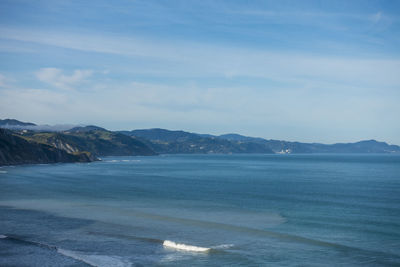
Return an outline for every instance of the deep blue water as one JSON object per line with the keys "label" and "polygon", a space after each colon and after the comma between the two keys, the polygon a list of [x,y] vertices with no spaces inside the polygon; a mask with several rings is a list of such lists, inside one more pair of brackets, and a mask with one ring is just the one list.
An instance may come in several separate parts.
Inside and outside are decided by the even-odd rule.
{"label": "deep blue water", "polygon": [[[155,266],[396,266],[400,266],[400,155],[308,155],[172,155],[149,157],[109,157],[100,162],[81,164],[32,165],[0,168],[0,266]],[[206,252],[186,251],[163,246],[164,240],[211,249]]]}

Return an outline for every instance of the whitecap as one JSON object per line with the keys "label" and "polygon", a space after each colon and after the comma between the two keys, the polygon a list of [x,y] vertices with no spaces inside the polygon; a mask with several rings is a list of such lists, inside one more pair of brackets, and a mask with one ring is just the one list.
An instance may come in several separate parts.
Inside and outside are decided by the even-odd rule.
{"label": "whitecap", "polygon": [[4,239],[8,237],[5,235],[1,235],[0,233],[0,239]]}
{"label": "whitecap", "polygon": [[176,243],[172,241],[166,240],[163,242],[163,246],[165,247],[172,248],[180,250],[190,251],[195,252],[207,252],[211,249],[206,247],[201,247],[190,245],[188,245],[180,243]]}

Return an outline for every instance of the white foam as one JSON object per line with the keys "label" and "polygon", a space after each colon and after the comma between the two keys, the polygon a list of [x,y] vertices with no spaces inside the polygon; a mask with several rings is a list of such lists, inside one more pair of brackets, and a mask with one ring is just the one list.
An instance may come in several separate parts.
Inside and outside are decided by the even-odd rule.
{"label": "white foam", "polygon": [[4,239],[8,237],[5,235],[0,235],[0,239]]}
{"label": "white foam", "polygon": [[132,263],[122,259],[123,258],[115,256],[97,255],[91,255],[83,254],[78,252],[57,248],[57,252],[63,255],[80,261],[92,266],[97,267],[106,267],[110,266],[117,267],[128,267],[132,266]]}
{"label": "white foam", "polygon": [[194,246],[190,245],[182,244],[173,242],[173,241],[166,240],[163,242],[163,246],[176,249],[188,251],[197,252],[207,252],[211,249],[210,248]]}
{"label": "white foam", "polygon": [[8,172],[7,171],[1,170],[0,169],[0,174],[4,174]]}
{"label": "white foam", "polygon": [[118,162],[139,162],[142,160],[132,159],[126,159],[118,160],[112,159],[114,160],[106,160],[105,162],[115,163]]}

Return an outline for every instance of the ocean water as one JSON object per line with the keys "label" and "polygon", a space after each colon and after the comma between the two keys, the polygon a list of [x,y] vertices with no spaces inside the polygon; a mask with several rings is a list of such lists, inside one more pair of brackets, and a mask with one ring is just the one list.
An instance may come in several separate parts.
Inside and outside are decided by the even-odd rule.
{"label": "ocean water", "polygon": [[0,168],[0,266],[328,266],[400,266],[400,155],[315,155],[166,155],[150,157],[106,157],[100,162],[72,164],[32,165]]}

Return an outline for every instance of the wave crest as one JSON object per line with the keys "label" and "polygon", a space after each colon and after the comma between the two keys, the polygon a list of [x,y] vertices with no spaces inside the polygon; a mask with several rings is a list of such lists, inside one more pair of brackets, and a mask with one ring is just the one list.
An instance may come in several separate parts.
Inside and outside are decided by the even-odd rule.
{"label": "wave crest", "polygon": [[197,252],[207,252],[211,249],[206,247],[201,247],[190,245],[189,245],[178,243],[173,242],[173,241],[166,240],[163,242],[163,246],[176,249],[188,251]]}

